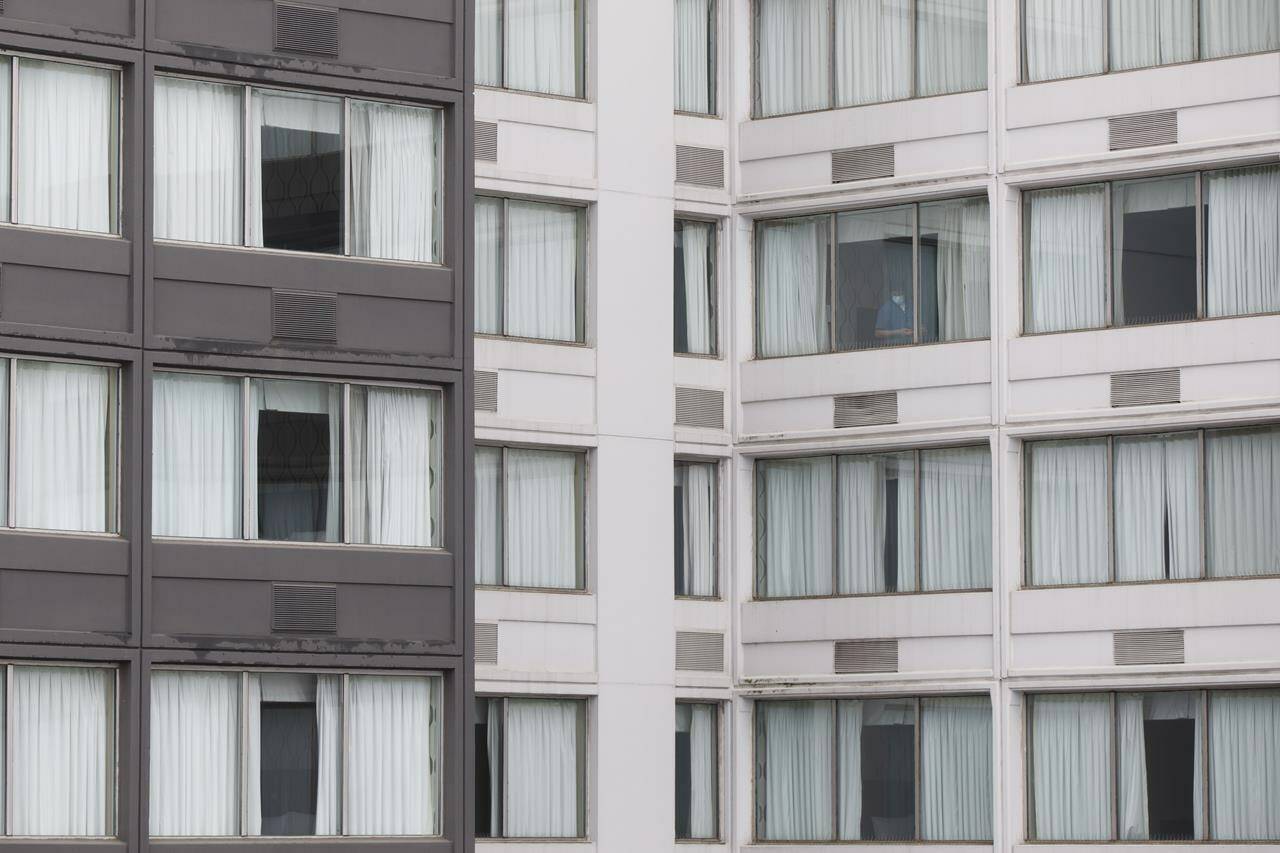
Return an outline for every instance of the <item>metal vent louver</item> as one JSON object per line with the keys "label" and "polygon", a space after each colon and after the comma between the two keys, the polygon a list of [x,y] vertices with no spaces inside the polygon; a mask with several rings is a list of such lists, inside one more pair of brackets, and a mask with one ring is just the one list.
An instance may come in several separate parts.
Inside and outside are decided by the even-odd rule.
{"label": "metal vent louver", "polygon": [[498,623],[475,623],[475,664],[496,666],[498,661]]}
{"label": "metal vent louver", "polygon": [[336,343],[337,337],[336,323],[337,303],[336,294],[302,291],[272,290],[272,337],[313,342]]}
{"label": "metal vent louver", "polygon": [[846,428],[896,424],[898,420],[898,407],[897,392],[880,392],[876,393],[835,396],[834,402],[833,424],[835,428]]}
{"label": "metal vent louver", "polygon": [[716,632],[677,631],[676,636],[676,670],[683,671],[724,672],[724,634]]}
{"label": "metal vent louver", "polygon": [[485,371],[477,370],[474,374],[474,387],[475,411],[497,412],[498,404],[498,386],[497,382],[498,376],[496,371]]}
{"label": "metal vent louver", "polygon": [[1168,629],[1115,632],[1113,636],[1114,663],[1119,666],[1127,665],[1160,664],[1181,664],[1185,662],[1184,633],[1183,629]]}
{"label": "metal vent louver", "polygon": [[337,589],[336,585],[284,584],[272,584],[272,619],[271,626],[273,632],[324,633],[337,633]]}
{"label": "metal vent louver", "polygon": [[1109,147],[1112,151],[1171,144],[1178,142],[1178,122],[1176,110],[1171,110],[1113,117],[1109,119]]}
{"label": "metal vent louver", "polygon": [[474,127],[474,155],[476,160],[496,162],[498,158],[497,153],[497,133],[498,127],[495,122],[476,121]]}
{"label": "metal vent louver", "polygon": [[725,155],[723,150],[679,145],[676,148],[676,183],[695,185],[722,189],[725,185]]}
{"label": "metal vent louver", "polygon": [[834,642],[833,659],[833,666],[835,674],[880,673],[898,672],[898,641],[894,639],[875,639],[873,640],[843,640]]}
{"label": "metal vent louver", "polygon": [[280,51],[336,56],[340,53],[339,30],[339,9],[331,7],[321,7],[282,2],[276,2],[275,10],[274,48]]}
{"label": "metal vent louver", "polygon": [[679,387],[675,388],[675,425],[719,430],[724,428],[724,392],[719,390]]}
{"label": "metal vent louver", "polygon": [[895,147],[891,144],[833,151],[831,155],[831,181],[837,183],[891,177],[895,176]]}
{"label": "metal vent louver", "polygon": [[1181,402],[1180,369],[1169,369],[1111,374],[1110,401],[1112,407],[1117,407],[1177,403]]}

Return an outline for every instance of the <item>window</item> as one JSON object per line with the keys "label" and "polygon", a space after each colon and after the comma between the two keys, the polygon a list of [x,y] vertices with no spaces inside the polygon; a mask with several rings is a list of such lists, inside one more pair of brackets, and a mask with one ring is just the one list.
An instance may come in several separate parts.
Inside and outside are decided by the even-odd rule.
{"label": "window", "polygon": [[440,769],[442,677],[435,675],[176,670],[153,670],[150,691],[150,836],[157,837],[296,836],[432,836],[440,833]]}
{"label": "window", "polygon": [[953,448],[756,461],[756,597],[785,598],[975,589],[990,589],[992,572],[990,454],[986,447]]}
{"label": "window", "polygon": [[1130,0],[1024,0],[1024,80],[1034,82],[1201,60],[1280,49],[1280,5],[1273,0],[1174,0],[1149,4]]}
{"label": "window", "polygon": [[[153,393],[153,536],[430,547],[441,546],[441,393],[436,389],[162,371],[155,374]],[[350,460],[349,474],[344,473],[344,460]]]}
{"label": "window", "polygon": [[675,0],[675,112],[710,116],[717,112],[716,96],[717,72],[717,0]]}
{"label": "window", "polygon": [[585,210],[581,207],[493,197],[475,198],[476,333],[551,341],[578,342],[584,341],[585,237]]}
{"label": "window", "polygon": [[761,222],[756,227],[756,265],[757,356],[761,358],[868,349],[880,347],[988,338],[990,325],[989,216],[986,198],[972,198]]}
{"label": "window", "polygon": [[277,249],[433,264],[441,260],[441,192],[442,113],[439,109],[162,76],[155,77],[154,229],[156,239]]}
{"label": "window", "polygon": [[116,476],[118,467],[120,370],[112,366],[0,356],[0,451],[0,508],[7,528],[106,533],[118,531]]}
{"label": "window", "polygon": [[987,77],[987,0],[756,0],[755,39],[755,116],[765,117],[985,89]]}
{"label": "window", "polygon": [[1280,838],[1280,800],[1257,794],[1257,786],[1280,765],[1280,690],[1217,690],[1207,691],[1029,695],[1029,828],[1036,841],[1274,841]]}
{"label": "window", "polygon": [[675,554],[675,593],[677,597],[718,598],[718,463],[676,460],[675,466],[674,488]]}
{"label": "window", "polygon": [[475,83],[479,85],[575,98],[584,98],[585,35],[582,10],[576,0],[478,0],[476,7]]}
{"label": "window", "polygon": [[986,841],[992,838],[992,714],[987,696],[756,702],[755,755],[756,840],[763,841]]}
{"label": "window", "polygon": [[115,668],[50,664],[20,663],[0,667],[0,765],[8,769],[8,788],[0,777],[0,835],[7,837],[111,837],[116,835],[116,710],[117,674]]}
{"label": "window", "polygon": [[1034,333],[1183,321],[1280,311],[1280,275],[1263,260],[1280,252],[1280,236],[1263,224],[1273,218],[1280,199],[1280,168],[1264,166],[1028,192],[1025,197],[1026,295],[1025,331]]}
{"label": "window", "polygon": [[679,354],[715,355],[717,351],[717,332],[718,320],[716,310],[718,285],[716,276],[717,230],[715,223],[676,219],[675,224],[675,260],[674,271],[675,293],[674,351]]}
{"label": "window", "polygon": [[475,806],[477,838],[584,838],[586,834],[586,701],[579,699],[496,697],[477,697],[475,725],[476,773]]}
{"label": "window", "polygon": [[719,838],[719,706],[713,703],[691,702],[676,702],[675,758],[675,833],[677,839],[696,840],[711,840]]}
{"label": "window", "polygon": [[580,452],[509,447],[476,447],[476,473],[475,522],[476,539],[475,577],[477,585],[548,589],[585,589],[584,522],[585,454]]}
{"label": "window", "polygon": [[1280,505],[1280,429],[1275,426],[1032,442],[1027,449],[1028,581],[1034,586],[1145,582],[1210,578],[1280,575],[1280,536],[1271,507]]}

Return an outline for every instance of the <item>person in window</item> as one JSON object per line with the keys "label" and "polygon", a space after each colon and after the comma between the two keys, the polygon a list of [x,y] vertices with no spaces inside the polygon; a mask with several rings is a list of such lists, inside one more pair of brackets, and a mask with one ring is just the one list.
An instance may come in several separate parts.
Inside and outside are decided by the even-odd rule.
{"label": "person in window", "polygon": [[890,294],[888,299],[879,308],[876,316],[875,337],[877,346],[885,346],[910,343],[913,335],[913,311],[909,300],[905,294],[895,291]]}

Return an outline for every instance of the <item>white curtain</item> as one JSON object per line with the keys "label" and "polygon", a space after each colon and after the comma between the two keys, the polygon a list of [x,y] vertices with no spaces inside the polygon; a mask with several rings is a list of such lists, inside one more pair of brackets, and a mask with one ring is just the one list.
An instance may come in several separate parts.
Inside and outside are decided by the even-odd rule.
{"label": "white curtain", "polygon": [[1201,0],[1201,58],[1208,59],[1232,55],[1276,50],[1280,45],[1280,4],[1273,0]]}
{"label": "white curtain", "polygon": [[1105,324],[1107,280],[1105,190],[1098,185],[1033,192],[1025,196],[1029,209],[1029,231],[1026,263],[1028,311],[1026,332],[1048,332],[1101,327]]}
{"label": "white curtain", "polygon": [[1210,807],[1212,832],[1216,840],[1274,840],[1280,837],[1280,691],[1269,690],[1214,691],[1210,695]]}
{"label": "white curtain", "polygon": [[12,747],[11,823],[7,828],[8,834],[18,836],[113,836],[115,770],[114,741],[114,670],[97,668],[14,666],[13,675],[12,717],[9,722]]}
{"label": "white curtain", "polygon": [[579,819],[578,736],[581,702],[577,700],[524,699],[507,699],[505,740],[506,764],[506,796],[503,825],[505,838],[574,838],[580,835]]}
{"label": "white curtain", "polygon": [[1196,0],[1109,0],[1110,16],[1110,71],[1117,71],[1191,61],[1196,58]]}
{"label": "white curtain", "polygon": [[1227,170],[1208,174],[1205,179],[1206,217],[1206,268],[1207,314],[1216,317],[1280,311],[1280,168],[1264,166]]}
{"label": "white curtain", "polygon": [[1031,454],[1030,491],[1030,551],[1032,583],[1038,585],[1101,583],[1109,581],[1107,493],[1107,444],[1104,439],[1040,442],[1028,446]]}
{"label": "white curtain", "polygon": [[481,699],[487,710],[485,717],[486,725],[486,743],[489,778],[490,813],[489,818],[489,837],[499,837],[502,833],[501,823],[503,807],[503,772],[502,745],[503,741],[502,720],[503,699]]}
{"label": "white curtain", "polygon": [[904,99],[911,96],[912,68],[912,21],[910,0],[835,0],[836,86],[835,106],[842,107]]}
{"label": "white curtain", "polygon": [[19,98],[16,134],[17,221],[23,224],[108,233],[116,229],[119,73],[115,70],[19,58]]}
{"label": "white curtain", "polygon": [[428,836],[438,834],[438,789],[439,767],[432,744],[439,735],[439,679],[417,676],[373,676],[351,675],[348,680],[348,764],[346,777],[347,823],[344,834],[354,836]]}
{"label": "white curtain", "polygon": [[1037,695],[1032,698],[1032,778],[1036,840],[1081,841],[1109,840],[1112,835],[1111,809],[1113,796],[1112,751],[1112,722],[1109,695]]}
{"label": "white curtain", "polygon": [[341,834],[342,753],[343,731],[342,702],[342,675],[317,675],[316,680],[316,700],[318,755],[318,768],[315,834],[319,836],[331,836]]}
{"label": "white curtain", "polygon": [[1199,465],[1199,442],[1195,433],[1115,439],[1114,447],[1116,580],[1134,581],[1195,578],[1200,576],[1201,559]]}
{"label": "white curtain", "polygon": [[1280,464],[1280,429],[1265,429],[1211,432],[1206,435],[1207,474],[1208,572],[1209,577],[1227,577],[1280,574]]}
{"label": "white curtain", "polygon": [[574,0],[505,0],[503,5],[504,21],[504,39],[505,85],[512,89],[573,97],[578,95],[578,70],[577,23]]}
{"label": "white curtain", "polygon": [[756,703],[761,742],[757,748],[757,793],[762,824],[758,829],[760,839],[770,841],[810,841],[831,839],[834,826],[832,808],[834,703],[827,701],[772,701]]}
{"label": "white curtain", "polygon": [[508,543],[505,585],[517,587],[574,589],[580,586],[578,572],[579,513],[578,486],[578,457],[576,453],[510,448],[506,455],[507,468],[504,479],[506,514],[504,536]]}
{"label": "white curtain", "polygon": [[13,368],[11,359],[0,358],[0,412],[6,413],[0,420],[0,521],[4,521],[1,526],[8,526],[8,505],[13,496],[9,494],[8,450],[10,439],[7,413],[9,412],[9,371]]}
{"label": "white curtain", "polygon": [[503,200],[490,197],[476,197],[475,202],[475,332],[481,334],[503,334],[503,300],[502,291],[503,269],[502,225],[503,215]]}
{"label": "white curtain", "polygon": [[987,0],[917,0],[916,96],[927,96],[985,89],[987,85]]}
{"label": "white curtain", "polygon": [[680,837],[691,839],[713,839],[717,837],[718,787],[718,753],[716,720],[717,710],[714,704],[681,702],[676,705],[677,732],[688,733],[690,786],[689,797],[689,835]]}
{"label": "white curtain", "polygon": [[153,836],[226,836],[239,834],[240,675],[234,672],[153,671],[150,686],[150,768],[149,833]]}
{"label": "white curtain", "polygon": [[1025,51],[1027,74],[1030,82],[1102,73],[1105,69],[1106,9],[1103,0],[1025,0]]}
{"label": "white curtain", "polygon": [[757,283],[758,356],[764,357],[811,354],[826,350],[830,344],[828,305],[829,245],[830,218],[826,216],[761,224],[757,231],[759,241]]}
{"label": "white curtain", "polygon": [[475,584],[480,585],[497,585],[501,583],[501,573],[503,545],[501,461],[502,453],[501,448],[477,447],[475,451],[475,515],[474,519],[475,537]]}
{"label": "white curtain", "polygon": [[715,332],[713,324],[714,266],[715,225],[711,223],[690,221],[681,221],[682,257],[682,278],[684,286],[684,314],[686,337],[685,352],[697,354],[713,354],[715,347]]}
{"label": "white curtain", "polygon": [[942,341],[981,339],[989,337],[991,309],[990,298],[990,265],[989,206],[986,198],[973,198],[920,205],[920,226],[922,233],[934,234],[937,242],[935,267],[936,301],[938,316],[938,339]]}
{"label": "white curtain", "polygon": [[[914,453],[878,455],[863,454],[838,457],[838,554],[839,566],[838,593],[849,594],[913,591],[916,587],[916,477]],[[897,546],[892,553],[887,553],[891,530]],[[890,507],[890,491],[896,491],[896,507]],[[895,583],[891,584],[887,575],[894,575]]]}
{"label": "white curtain", "polygon": [[352,541],[361,543],[422,547],[439,545],[438,521],[440,393],[428,390],[354,385],[351,390]]}
{"label": "white curtain", "polygon": [[756,35],[757,43],[756,83],[761,117],[823,109],[830,107],[829,76],[831,42],[829,0],[759,0]]}
{"label": "white curtain", "polygon": [[837,721],[838,827],[837,838],[841,840],[860,840],[862,836],[861,829],[863,792],[862,745],[862,730],[864,723],[864,702],[857,700],[836,702]]}
{"label": "white curtain", "polygon": [[[12,89],[13,57],[0,58],[0,140],[12,140]],[[11,177],[11,158],[6,148],[0,144],[0,151],[6,151],[0,158],[0,221],[6,222],[10,221],[11,208],[10,204],[12,188]]]}
{"label": "white curtain", "polygon": [[991,530],[992,518],[990,450],[987,446],[924,451],[921,455],[921,533],[922,585],[924,590],[983,589],[992,587],[992,551]]}
{"label": "white curtain", "polygon": [[507,320],[505,334],[517,337],[569,341],[578,340],[578,269],[580,211],[576,208],[550,204],[510,200],[508,204],[505,293]]}
{"label": "white curtain", "polygon": [[152,535],[222,538],[240,538],[242,527],[241,493],[243,474],[242,454],[243,406],[242,382],[239,378],[226,376],[156,372],[153,381]]}
{"label": "white curtain", "polygon": [[502,36],[503,0],[477,0],[475,7],[475,81],[476,85],[499,87],[503,86],[502,75]]}
{"label": "white curtain", "polygon": [[430,108],[352,100],[350,106],[351,253],[355,256],[426,263],[439,260],[439,171],[441,111]]}
{"label": "white curtain", "polygon": [[715,61],[715,0],[675,0],[674,32],[675,36],[674,100],[676,111],[700,114],[713,114],[715,110]]}
{"label": "white curtain", "polygon": [[114,521],[108,518],[114,503],[111,497],[114,463],[112,386],[117,378],[115,369],[88,365],[24,360],[16,360],[16,401],[13,429],[16,446],[15,494],[9,498],[15,502],[17,527],[26,528],[103,532],[113,529]]}
{"label": "white curtain", "polygon": [[992,824],[993,806],[992,711],[989,696],[926,698],[921,700],[920,766],[921,778],[921,834],[925,841],[983,841],[993,838]]}
{"label": "white curtain", "polygon": [[683,552],[681,556],[682,596],[711,597],[716,595],[717,488],[716,463],[685,463],[675,467],[677,483],[682,489],[681,528],[683,532]]}
{"label": "white curtain", "polygon": [[759,463],[756,474],[762,479],[758,486],[759,516],[763,529],[757,531],[757,558],[760,562],[757,588],[761,597],[790,597],[828,595],[832,593],[833,462],[830,456],[808,459],[774,460]]}
{"label": "white curtain", "polygon": [[1149,823],[1148,773],[1146,759],[1145,724],[1147,720],[1189,719],[1194,721],[1193,762],[1193,838],[1203,839],[1203,771],[1202,766],[1204,726],[1200,693],[1153,692],[1149,693],[1121,693],[1116,695],[1116,716],[1119,795],[1119,840],[1174,840],[1166,838],[1151,839]]}
{"label": "white curtain", "polygon": [[[1124,273],[1125,227],[1130,214],[1179,209],[1189,209],[1192,214],[1197,204],[1194,175],[1145,181],[1135,181],[1114,184],[1112,192],[1114,241],[1111,252],[1113,258],[1114,278],[1113,290],[1114,298],[1113,316],[1118,325],[1126,322]],[[1161,315],[1141,314],[1145,322],[1178,321],[1192,318],[1179,312]]]}

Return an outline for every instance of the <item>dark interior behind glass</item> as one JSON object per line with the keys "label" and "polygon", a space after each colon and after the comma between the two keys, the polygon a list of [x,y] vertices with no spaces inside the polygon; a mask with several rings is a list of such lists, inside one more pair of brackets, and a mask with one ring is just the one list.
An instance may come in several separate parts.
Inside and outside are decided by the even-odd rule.
{"label": "dark interior behind glass", "polygon": [[909,724],[866,726],[862,728],[861,753],[863,788],[862,797],[861,840],[911,840],[915,834],[915,747],[914,726]]}
{"label": "dark interior behind glass", "polygon": [[1189,840],[1194,838],[1194,809],[1195,789],[1199,782],[1195,773],[1195,719],[1148,719],[1144,721],[1149,839],[1153,841]]}
{"label": "dark interior behind glass", "polygon": [[1123,215],[1123,245],[1120,251],[1117,302],[1115,309],[1117,325],[1131,325],[1194,320],[1197,314],[1196,210],[1189,207],[1127,213]]}
{"label": "dark interior behind glass", "polygon": [[502,808],[501,798],[492,796],[491,791],[502,791],[501,769],[502,765],[502,750],[500,730],[493,733],[494,741],[492,751],[490,742],[489,705],[500,700],[476,699],[476,719],[474,728],[475,766],[475,833],[478,838],[501,838],[502,830],[501,822]]}
{"label": "dark interior behind glass", "polygon": [[337,532],[328,530],[329,479],[339,473],[330,470],[331,457],[329,415],[322,413],[264,410],[259,413],[258,434],[258,512],[259,538],[269,540],[300,541],[331,541]]}
{"label": "dark interior behind glass", "polygon": [[911,236],[895,236],[878,239],[838,243],[835,293],[836,313],[836,350],[854,350],[913,343],[914,321],[912,243]]}
{"label": "dark interior behind glass", "polygon": [[298,836],[313,835],[315,831],[318,773],[318,755],[316,709],[315,704],[262,702],[261,707],[261,789],[262,836]]}
{"label": "dark interior behind glass", "polygon": [[261,128],[262,231],[263,246],[267,248],[337,254],[343,251],[342,243],[344,195],[343,148],[341,134],[267,126]]}

